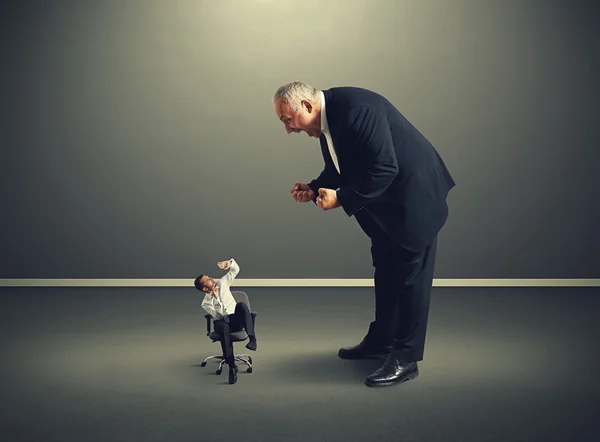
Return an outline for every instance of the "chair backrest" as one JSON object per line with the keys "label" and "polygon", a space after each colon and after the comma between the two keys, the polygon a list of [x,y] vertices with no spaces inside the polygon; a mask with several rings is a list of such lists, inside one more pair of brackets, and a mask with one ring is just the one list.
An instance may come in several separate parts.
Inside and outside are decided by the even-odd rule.
{"label": "chair backrest", "polygon": [[236,301],[237,302],[243,302],[247,306],[249,311],[251,312],[252,310],[250,304],[250,302],[248,296],[245,292],[241,291],[231,291],[232,295]]}

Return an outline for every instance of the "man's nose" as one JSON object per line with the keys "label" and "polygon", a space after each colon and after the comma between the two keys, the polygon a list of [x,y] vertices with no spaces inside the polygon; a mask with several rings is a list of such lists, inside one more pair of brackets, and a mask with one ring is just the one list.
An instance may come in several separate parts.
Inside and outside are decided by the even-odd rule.
{"label": "man's nose", "polygon": [[286,126],[286,130],[287,134],[289,134],[295,131],[294,130],[292,127],[288,126]]}

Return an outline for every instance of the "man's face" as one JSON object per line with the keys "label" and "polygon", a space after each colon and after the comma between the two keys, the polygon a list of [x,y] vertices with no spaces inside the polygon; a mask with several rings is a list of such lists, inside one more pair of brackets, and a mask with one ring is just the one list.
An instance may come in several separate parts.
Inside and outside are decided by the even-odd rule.
{"label": "man's face", "polygon": [[200,279],[200,281],[203,286],[203,291],[208,293],[212,292],[216,283],[216,281],[212,278],[205,275]]}
{"label": "man's face", "polygon": [[303,131],[307,133],[311,137],[318,138],[321,134],[321,125],[320,118],[311,102],[307,100],[302,101],[300,111],[295,111],[286,102],[281,99],[277,99],[274,103],[274,111],[278,119],[283,122],[287,133],[299,133]]}

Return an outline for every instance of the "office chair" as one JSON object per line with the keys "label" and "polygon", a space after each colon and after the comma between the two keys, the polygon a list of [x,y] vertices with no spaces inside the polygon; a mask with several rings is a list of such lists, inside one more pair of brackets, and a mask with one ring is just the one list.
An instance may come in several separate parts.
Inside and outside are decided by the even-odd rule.
{"label": "office chair", "polygon": [[[231,292],[236,302],[245,302],[251,314],[254,325],[257,313],[252,311],[248,297],[246,293],[242,291],[233,291]],[[220,342],[220,335],[214,331],[214,327],[211,327],[211,323],[213,323],[211,315],[206,314],[207,336],[214,342]],[[252,374],[252,357],[246,354],[234,354],[234,360],[247,365],[247,372]],[[222,374],[222,367],[226,362],[223,355],[213,355],[208,357],[201,363],[201,367],[205,367],[208,361],[212,359],[220,360],[220,363],[216,373],[218,375]],[[239,342],[244,341],[249,338],[245,329],[237,332],[230,332],[232,342]]]}

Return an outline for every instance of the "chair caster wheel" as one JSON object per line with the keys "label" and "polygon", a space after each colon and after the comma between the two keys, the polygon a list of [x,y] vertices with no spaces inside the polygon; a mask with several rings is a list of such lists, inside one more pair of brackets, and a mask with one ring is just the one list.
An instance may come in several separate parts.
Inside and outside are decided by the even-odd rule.
{"label": "chair caster wheel", "polygon": [[250,367],[246,370],[248,373],[252,373],[253,369],[254,368]]}
{"label": "chair caster wheel", "polygon": [[222,373],[222,369],[217,369],[216,372],[217,375],[221,375]]}
{"label": "chair caster wheel", "polygon": [[205,367],[207,363],[206,362],[202,362],[201,365],[201,367]]}

